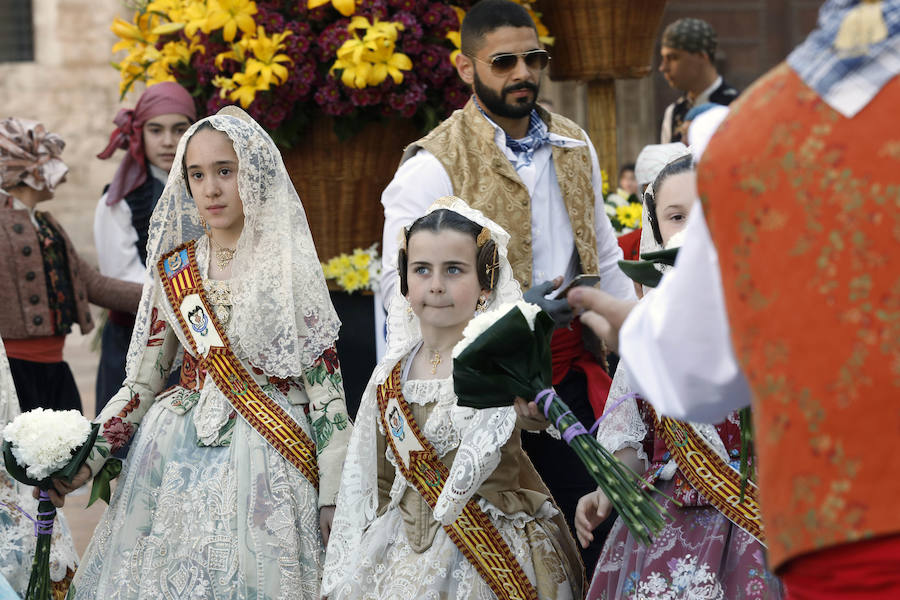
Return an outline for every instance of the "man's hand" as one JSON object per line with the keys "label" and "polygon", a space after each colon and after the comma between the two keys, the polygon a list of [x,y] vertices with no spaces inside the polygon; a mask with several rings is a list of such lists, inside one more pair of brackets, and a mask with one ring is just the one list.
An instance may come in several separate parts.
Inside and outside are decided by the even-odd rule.
{"label": "man's hand", "polygon": [[619,340],[619,332],[626,318],[637,302],[620,300],[596,288],[582,287],[573,288],[568,294],[567,299],[573,308],[585,310],[580,317],[582,323],[590,328],[593,332],[604,340],[610,350],[618,352]]}
{"label": "man's hand", "polygon": [[594,539],[593,532],[609,515],[611,511],[611,503],[602,491],[599,489],[582,497],[578,501],[574,520],[577,538],[582,547],[586,548]]}
{"label": "man's hand", "polygon": [[526,291],[523,295],[523,299],[527,302],[537,305],[551,316],[555,324],[556,329],[568,326],[574,316],[573,310],[567,299],[548,299],[545,296],[560,286],[563,280],[561,275],[550,281],[546,281],[536,285]]}
{"label": "man's hand", "polygon": [[335,512],[335,508],[334,504],[329,506],[323,506],[320,510],[320,527],[323,543],[327,547],[328,542],[330,535]]}

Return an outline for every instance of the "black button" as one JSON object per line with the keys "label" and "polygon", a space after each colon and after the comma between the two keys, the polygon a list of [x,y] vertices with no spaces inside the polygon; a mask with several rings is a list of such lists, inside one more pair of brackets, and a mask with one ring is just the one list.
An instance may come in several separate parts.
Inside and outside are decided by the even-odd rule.
{"label": "black button", "polygon": [[78,296],[79,300],[84,300],[84,294],[83,292],[79,292]]}
{"label": "black button", "polygon": [[18,223],[14,224],[12,228],[15,233],[20,234],[22,233],[24,229],[22,225]]}
{"label": "black button", "polygon": [[34,325],[38,326],[42,324],[43,320],[41,316],[40,315],[33,317],[33,321]]}
{"label": "black button", "polygon": [[91,315],[88,313],[85,314],[85,319],[86,323],[90,323],[92,322]]}
{"label": "black button", "polygon": [[31,246],[25,246],[22,250],[22,254],[25,256],[30,256],[30,255],[32,251],[30,247]]}
{"label": "black button", "polygon": [[32,281],[34,280],[36,276],[35,272],[31,271],[30,271],[25,274],[25,279],[28,281]]}
{"label": "black button", "polygon": [[35,305],[39,303],[40,302],[40,298],[37,294],[30,296],[29,300],[31,304]]}

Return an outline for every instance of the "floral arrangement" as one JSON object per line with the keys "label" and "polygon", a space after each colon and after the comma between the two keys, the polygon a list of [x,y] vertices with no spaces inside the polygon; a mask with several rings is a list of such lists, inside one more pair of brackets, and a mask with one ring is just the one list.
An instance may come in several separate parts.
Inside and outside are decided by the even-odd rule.
{"label": "floral arrangement", "polygon": [[[277,143],[289,146],[297,142],[304,128],[317,113],[336,117],[336,133],[347,138],[364,122],[387,117],[413,119],[426,131],[467,101],[470,93],[456,75],[453,61],[459,46],[459,26],[466,9],[478,0],[428,1],[396,0],[136,0],[132,22],[117,18],[110,29],[121,39],[111,50],[128,53],[114,64],[121,74],[120,92],[123,97],[136,82],[179,81],[196,99],[199,114],[212,114],[224,105],[238,103],[269,131]],[[532,0],[515,0],[530,10],[545,44],[553,42],[532,6]]]}
{"label": "floral arrangement", "polygon": [[351,293],[360,290],[369,290],[376,291],[379,284],[381,272],[381,262],[376,243],[365,249],[356,248],[351,254],[343,253],[321,264],[326,278],[334,281],[344,290]]}
{"label": "floral arrangement", "polygon": [[77,410],[57,411],[38,408],[18,416],[2,430],[3,456],[7,471],[15,480],[40,489],[37,515],[34,519],[37,539],[32,569],[24,600],[46,600],[50,597],[51,583],[49,566],[51,541],[56,511],[47,491],[52,485],[51,477],[71,481],[83,464],[97,434],[98,426],[92,424]]}
{"label": "floral arrangement", "polygon": [[618,194],[609,194],[604,196],[605,210],[616,232],[622,235],[628,234],[636,229],[641,227],[643,207],[636,195],[632,194],[627,198],[623,198]]}
{"label": "floral arrangement", "polygon": [[552,318],[536,306],[520,301],[501,305],[497,310],[484,313],[472,319],[463,332],[463,338],[454,348],[454,389],[460,406],[478,409],[512,405],[516,396],[535,400],[547,419],[557,428],[562,439],[573,449],[598,485],[611,501],[625,524],[646,545],[665,523],[664,510],[649,494],[655,489],[645,485],[640,476],[629,469],[600,444],[594,436],[582,425],[552,388],[552,367],[550,343],[554,327]]}

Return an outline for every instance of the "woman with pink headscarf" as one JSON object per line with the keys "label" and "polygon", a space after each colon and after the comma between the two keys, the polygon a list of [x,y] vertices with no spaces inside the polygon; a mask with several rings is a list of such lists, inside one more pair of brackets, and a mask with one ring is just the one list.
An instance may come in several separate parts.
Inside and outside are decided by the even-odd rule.
{"label": "woman with pink headscarf", "polygon": [[[118,148],[126,151],[113,179],[104,191],[95,211],[94,234],[100,272],[107,276],[142,284],[145,270],[146,247],[150,216],[163,190],[180,137],[197,118],[193,97],[182,86],[173,82],[161,82],[146,89],[133,109],[121,109],[114,120],[116,126],[105,149],[97,157],[108,160]],[[103,330],[101,355],[96,382],[96,408],[98,413],[120,387],[125,375],[125,359],[134,323],[134,313],[111,311]]]}
{"label": "woman with pink headscarf", "polygon": [[37,204],[53,198],[57,186],[64,181],[68,168],[59,157],[65,145],[61,137],[46,130],[40,123],[16,118],[0,120],[0,282],[0,332],[5,344],[22,412],[38,407],[81,410],[80,396],[70,369],[61,358],[65,337],[76,322],[84,334],[93,328],[88,301],[114,310],[135,311],[140,299],[142,286],[102,276],[79,257],[62,227],[49,213],[36,210]]}

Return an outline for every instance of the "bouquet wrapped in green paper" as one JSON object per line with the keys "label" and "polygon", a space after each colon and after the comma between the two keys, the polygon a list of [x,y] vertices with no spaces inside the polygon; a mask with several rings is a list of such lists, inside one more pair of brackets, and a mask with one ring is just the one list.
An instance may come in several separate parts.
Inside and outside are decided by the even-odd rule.
{"label": "bouquet wrapped in green paper", "polygon": [[459,405],[479,409],[512,405],[516,396],[535,400],[546,417],[558,430],[563,440],[572,447],[599,486],[609,499],[630,531],[645,544],[663,527],[665,520],[663,509],[651,496],[651,489],[639,475],[624,465],[601,445],[572,413],[551,387],[552,373],[550,342],[554,327],[552,319],[537,306],[523,301],[501,306],[498,310],[477,316],[465,327],[463,340],[454,348],[454,386]]}

